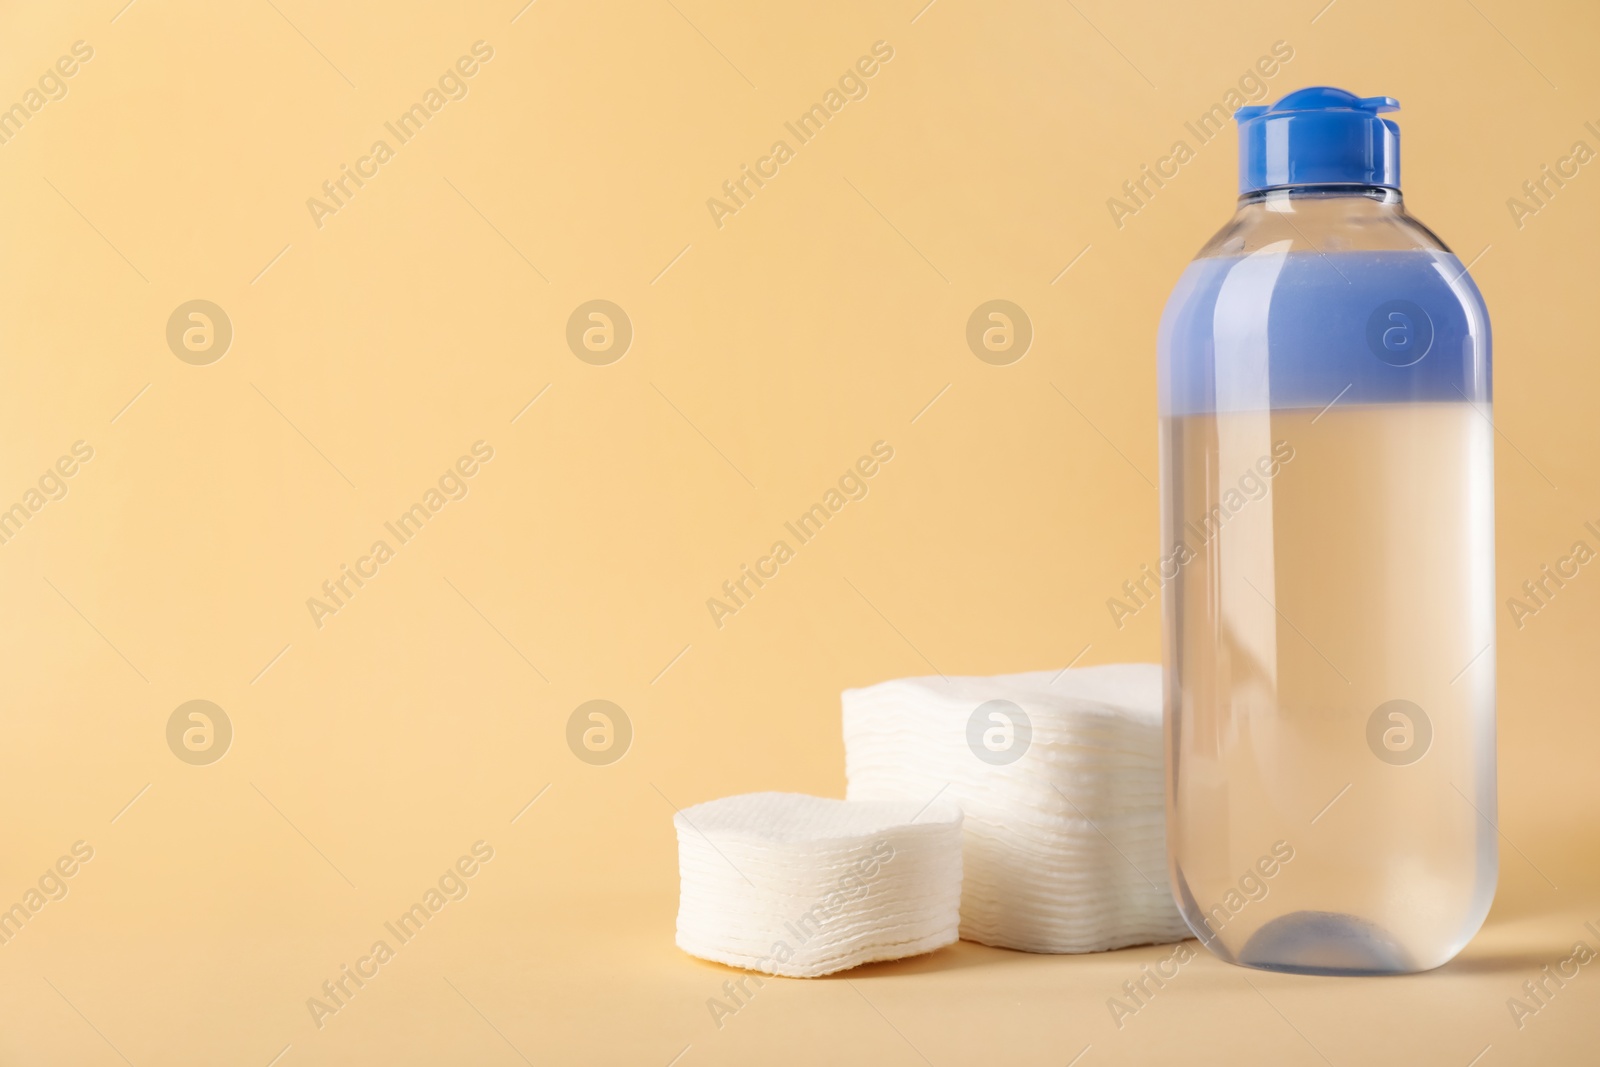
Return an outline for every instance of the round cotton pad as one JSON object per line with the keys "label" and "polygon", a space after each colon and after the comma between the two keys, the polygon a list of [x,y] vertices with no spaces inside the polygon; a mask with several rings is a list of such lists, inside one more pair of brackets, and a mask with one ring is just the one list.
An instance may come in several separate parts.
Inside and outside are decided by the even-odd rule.
{"label": "round cotton pad", "polygon": [[782,793],[757,793],[718,799],[679,811],[674,820],[679,846],[681,887],[676,940],[681,949],[701,958],[785,977],[816,977],[866,963],[923,954],[957,940],[962,873],[961,810],[931,793],[922,801],[850,801]]}

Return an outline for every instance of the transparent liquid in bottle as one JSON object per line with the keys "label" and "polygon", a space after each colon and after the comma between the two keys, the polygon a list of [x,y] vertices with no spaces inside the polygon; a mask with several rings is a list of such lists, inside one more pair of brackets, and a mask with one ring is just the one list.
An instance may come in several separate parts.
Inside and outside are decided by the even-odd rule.
{"label": "transparent liquid in bottle", "polygon": [[1437,967],[1460,951],[1488,914],[1497,874],[1494,732],[1493,429],[1490,420],[1488,319],[1481,298],[1456,257],[1404,211],[1395,189],[1290,190],[1243,198],[1238,215],[1189,267],[1167,307],[1161,335],[1163,588],[1167,690],[1169,871],[1179,907],[1192,930],[1220,958],[1243,965],[1317,975],[1402,973]]}

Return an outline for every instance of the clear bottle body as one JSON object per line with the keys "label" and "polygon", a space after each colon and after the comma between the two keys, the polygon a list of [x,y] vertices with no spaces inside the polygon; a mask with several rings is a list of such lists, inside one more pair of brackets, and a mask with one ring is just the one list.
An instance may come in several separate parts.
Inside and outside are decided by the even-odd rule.
{"label": "clear bottle body", "polygon": [[1481,297],[1462,264],[1385,189],[1335,188],[1254,194],[1190,266],[1167,305],[1160,338],[1162,499],[1169,871],[1178,905],[1193,932],[1220,958],[1253,967],[1316,974],[1400,973],[1437,967],[1459,952],[1487,915],[1497,875],[1494,702],[1493,496],[1489,323]]}

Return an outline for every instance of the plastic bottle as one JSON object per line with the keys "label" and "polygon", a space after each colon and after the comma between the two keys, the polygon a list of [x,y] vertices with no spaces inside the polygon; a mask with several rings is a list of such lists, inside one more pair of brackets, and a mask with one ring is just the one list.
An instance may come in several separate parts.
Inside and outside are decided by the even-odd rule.
{"label": "plastic bottle", "polygon": [[1265,107],[1240,108],[1240,195],[1236,214],[1188,266],[1165,307],[1159,339],[1169,873],[1178,905],[1193,932],[1219,958],[1246,966],[1309,974],[1381,974],[1428,970],[1453,958],[1483,923],[1497,880],[1494,696],[1495,665],[1490,328],[1485,304],[1463,265],[1437,237],[1404,211],[1399,186],[1399,127],[1379,114],[1399,108],[1396,100],[1308,87]]}

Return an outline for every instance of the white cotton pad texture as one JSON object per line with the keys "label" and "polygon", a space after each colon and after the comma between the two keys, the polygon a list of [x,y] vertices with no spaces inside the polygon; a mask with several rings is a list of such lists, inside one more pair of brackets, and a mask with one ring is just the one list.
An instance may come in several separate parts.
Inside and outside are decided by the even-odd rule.
{"label": "white cotton pad texture", "polygon": [[[1122,664],[989,677],[913,678],[845,691],[842,698],[849,800],[923,803],[936,794],[956,800],[965,813],[961,938],[991,945],[1037,952],[1072,953],[1176,941],[1191,936],[1172,900],[1166,862],[1161,668],[1153,664]],[[1026,714],[1026,726],[1016,721],[1013,707]]]}
{"label": "white cotton pad texture", "polygon": [[770,792],[727,797],[684,809],[675,816],[681,879],[676,944],[693,956],[785,977],[817,977],[863,964],[925,953],[957,941],[962,874],[961,810],[950,802],[849,801],[796,794]]}

